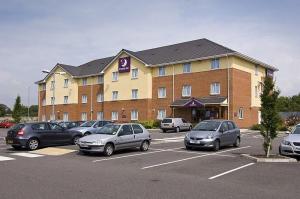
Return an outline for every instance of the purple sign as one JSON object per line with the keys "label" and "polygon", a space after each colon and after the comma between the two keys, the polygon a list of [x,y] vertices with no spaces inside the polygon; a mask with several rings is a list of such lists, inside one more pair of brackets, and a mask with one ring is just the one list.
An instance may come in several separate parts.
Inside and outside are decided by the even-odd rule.
{"label": "purple sign", "polygon": [[119,72],[130,72],[130,57],[121,57],[123,58],[119,58],[119,63],[118,68]]}
{"label": "purple sign", "polygon": [[202,103],[197,100],[193,98],[191,100],[184,105],[184,107],[200,107],[204,106]]}

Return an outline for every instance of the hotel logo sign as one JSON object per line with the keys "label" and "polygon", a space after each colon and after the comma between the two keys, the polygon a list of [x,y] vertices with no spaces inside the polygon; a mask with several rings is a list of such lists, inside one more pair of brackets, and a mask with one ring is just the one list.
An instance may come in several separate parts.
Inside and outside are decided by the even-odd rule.
{"label": "hotel logo sign", "polygon": [[122,73],[123,72],[130,72],[130,68],[131,62],[130,64],[131,60],[130,57],[121,57],[123,58],[119,58],[118,69],[118,71]]}

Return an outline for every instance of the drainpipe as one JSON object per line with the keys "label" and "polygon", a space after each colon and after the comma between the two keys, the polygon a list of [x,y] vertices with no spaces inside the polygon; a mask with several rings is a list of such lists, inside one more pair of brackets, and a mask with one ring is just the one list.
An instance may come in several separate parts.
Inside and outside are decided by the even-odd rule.
{"label": "drainpipe", "polygon": [[[175,88],[174,84],[175,80],[175,69],[174,65],[172,65],[173,67],[172,82],[172,104],[174,102],[175,98],[174,94]],[[172,114],[174,119],[175,115],[174,110],[175,110],[173,106],[172,109]]]}
{"label": "drainpipe", "polygon": [[91,79],[91,101],[90,116],[90,120],[93,120],[93,76]]}
{"label": "drainpipe", "polygon": [[229,77],[230,79],[229,74],[230,76],[229,65],[228,54],[226,54],[227,60],[227,98],[228,104],[227,108],[228,106],[227,117],[228,121],[230,118],[230,87],[229,89],[230,85]]}

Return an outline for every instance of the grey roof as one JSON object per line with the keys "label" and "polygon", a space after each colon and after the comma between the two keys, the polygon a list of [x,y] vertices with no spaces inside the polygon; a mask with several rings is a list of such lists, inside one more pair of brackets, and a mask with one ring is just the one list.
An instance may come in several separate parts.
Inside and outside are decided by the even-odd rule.
{"label": "grey roof", "polygon": [[107,65],[108,64],[113,60],[114,56],[113,57],[109,57],[95,60],[89,62],[81,65],[79,66],[78,67],[79,74],[76,76],[86,76],[94,74],[97,74],[101,72]]}
{"label": "grey roof", "polygon": [[193,99],[196,100],[202,104],[206,105],[211,104],[220,104],[224,102],[227,98],[222,96],[209,96],[207,97],[195,98],[191,98],[179,99],[175,100],[171,105],[171,107],[174,106],[183,106],[193,100]]}

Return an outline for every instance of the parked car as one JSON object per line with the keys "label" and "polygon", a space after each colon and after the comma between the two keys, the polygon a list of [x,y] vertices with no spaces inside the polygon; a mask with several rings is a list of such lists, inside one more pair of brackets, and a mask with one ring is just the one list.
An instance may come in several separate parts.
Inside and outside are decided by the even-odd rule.
{"label": "parked car", "polygon": [[141,151],[147,151],[149,147],[151,140],[150,133],[142,125],[138,124],[125,123],[123,124],[108,124],[99,130],[96,134],[90,135],[80,138],[78,142],[79,150],[83,153],[95,152],[99,152],[103,153],[107,156],[112,155],[116,150],[139,147]]}
{"label": "parked car", "polygon": [[288,136],[284,137],[281,143],[280,144],[279,149],[279,153],[282,155],[292,155],[299,156],[300,154],[300,125],[298,124],[291,132]]}
{"label": "parked car", "polygon": [[180,132],[182,130],[191,130],[192,128],[192,124],[186,121],[185,119],[181,118],[164,118],[161,122],[160,128],[165,132],[168,130],[173,130],[177,132]]}
{"label": "parked car", "polygon": [[73,130],[81,132],[83,136],[89,135],[95,133],[101,128],[105,125],[112,122],[108,121],[92,120],[93,121],[89,121],[85,122],[78,127],[71,129]]}
{"label": "parked car", "polygon": [[83,136],[80,132],[71,130],[67,130],[59,125],[53,123],[43,122],[37,123],[21,123],[14,126],[7,132],[6,140],[6,144],[11,145],[14,149],[26,148],[30,150],[35,150],[42,146],[60,145],[69,144],[77,144],[79,138]]}
{"label": "parked car", "polygon": [[238,147],[240,146],[241,138],[240,134],[240,130],[237,126],[233,121],[225,120],[204,120],[196,125],[192,130],[192,131],[187,133],[184,140],[185,147],[189,150],[195,148],[211,148],[217,151],[223,146],[234,145],[232,146]]}
{"label": "parked car", "polygon": [[83,121],[66,121],[62,122],[59,122],[58,124],[63,127],[67,129],[70,129],[78,127],[85,122]]}
{"label": "parked car", "polygon": [[14,124],[15,126],[15,123],[10,121],[4,121],[0,123],[0,128],[11,128]]}

